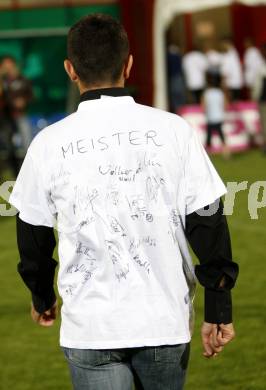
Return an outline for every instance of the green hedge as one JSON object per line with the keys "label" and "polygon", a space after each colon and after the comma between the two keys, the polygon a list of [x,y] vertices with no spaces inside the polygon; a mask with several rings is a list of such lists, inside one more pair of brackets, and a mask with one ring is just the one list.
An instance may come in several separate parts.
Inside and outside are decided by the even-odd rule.
{"label": "green hedge", "polygon": [[31,9],[11,10],[6,10],[0,11],[0,31],[28,29],[35,28],[57,28],[70,26],[77,20],[84,15],[97,12],[102,13],[106,13],[118,18],[120,17],[120,9],[118,5],[114,4],[115,5],[97,5],[74,7],[55,7]]}

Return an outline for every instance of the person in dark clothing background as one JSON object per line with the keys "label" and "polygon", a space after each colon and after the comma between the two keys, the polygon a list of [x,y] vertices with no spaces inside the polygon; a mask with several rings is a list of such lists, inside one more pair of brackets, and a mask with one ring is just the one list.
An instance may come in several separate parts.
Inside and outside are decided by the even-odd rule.
{"label": "person in dark clothing background", "polygon": [[26,150],[31,139],[30,135],[26,136],[27,140],[26,141],[20,131],[19,122],[19,118],[24,115],[33,96],[31,83],[20,72],[16,60],[10,56],[2,56],[0,59],[0,131],[3,145],[7,153],[7,161],[11,169],[14,176],[16,177],[20,168],[23,156],[18,155],[15,140],[16,136],[20,141],[25,151]]}
{"label": "person in dark clothing background", "polygon": [[169,44],[167,52],[167,65],[168,87],[169,102],[170,108],[170,112],[177,113],[179,108],[186,104],[186,89],[183,72],[182,63],[182,54],[178,46],[173,44]]}

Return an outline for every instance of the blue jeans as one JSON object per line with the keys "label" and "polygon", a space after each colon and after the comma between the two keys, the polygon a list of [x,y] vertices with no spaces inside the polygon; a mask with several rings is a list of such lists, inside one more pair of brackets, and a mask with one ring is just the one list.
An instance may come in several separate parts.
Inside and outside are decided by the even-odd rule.
{"label": "blue jeans", "polygon": [[151,347],[146,347],[122,349],[105,350],[73,349],[63,347],[62,349],[69,364],[74,390],[133,390],[135,385],[136,390],[182,390],[184,385],[187,366],[189,358],[190,344],[180,344],[182,345]]}

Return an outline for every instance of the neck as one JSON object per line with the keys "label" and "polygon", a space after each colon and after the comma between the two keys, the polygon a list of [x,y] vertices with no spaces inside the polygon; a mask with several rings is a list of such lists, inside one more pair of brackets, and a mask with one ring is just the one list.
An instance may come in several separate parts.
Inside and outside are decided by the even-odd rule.
{"label": "neck", "polygon": [[89,91],[97,90],[99,89],[116,88],[124,88],[125,86],[125,81],[123,80],[122,82],[122,80],[116,83],[111,83],[95,84],[90,86],[78,85],[79,91],[81,95]]}

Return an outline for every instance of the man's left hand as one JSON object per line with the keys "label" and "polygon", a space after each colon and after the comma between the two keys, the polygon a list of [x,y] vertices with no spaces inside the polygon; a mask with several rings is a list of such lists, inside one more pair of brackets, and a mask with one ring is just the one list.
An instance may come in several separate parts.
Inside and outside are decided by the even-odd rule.
{"label": "man's left hand", "polygon": [[220,325],[204,322],[202,326],[201,331],[202,340],[204,351],[203,355],[208,358],[216,357],[223,350],[224,346],[231,342],[235,336],[234,328],[232,323],[230,324],[218,324]]}

